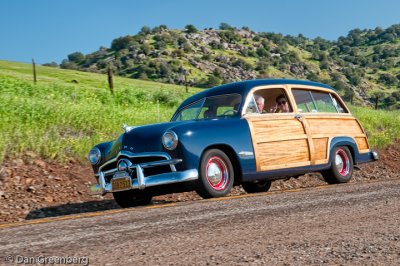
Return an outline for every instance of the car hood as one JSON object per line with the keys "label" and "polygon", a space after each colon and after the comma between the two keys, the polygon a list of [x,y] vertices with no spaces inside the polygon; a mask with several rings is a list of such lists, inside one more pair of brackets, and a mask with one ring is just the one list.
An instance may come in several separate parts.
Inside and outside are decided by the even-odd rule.
{"label": "car hood", "polygon": [[171,122],[155,124],[136,127],[123,134],[123,138],[122,145],[121,149],[136,153],[145,152],[154,152],[163,151],[163,147],[161,138],[165,131],[174,127],[178,125],[191,123],[187,121],[180,121],[178,122]]}

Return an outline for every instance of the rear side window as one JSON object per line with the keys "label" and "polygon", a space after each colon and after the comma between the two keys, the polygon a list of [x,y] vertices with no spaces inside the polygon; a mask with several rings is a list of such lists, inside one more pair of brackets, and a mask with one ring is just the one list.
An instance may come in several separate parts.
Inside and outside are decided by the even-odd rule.
{"label": "rear side window", "polygon": [[[312,93],[315,103],[317,107],[318,112],[323,112],[336,113],[340,111],[337,108],[337,103],[335,99],[336,105],[334,104],[332,96],[329,93],[312,91]],[[344,111],[342,109],[342,111],[340,113]]]}
{"label": "rear side window", "polygon": [[344,113],[346,112],[344,108],[341,104],[336,98],[335,96],[328,92],[324,92],[311,90],[306,90],[294,89],[292,90],[297,106],[298,110],[302,113],[311,112],[337,113]]}
{"label": "rear side window", "polygon": [[311,92],[307,90],[303,90],[293,89],[292,91],[295,99],[298,110],[302,113],[309,112],[317,112],[317,108],[312,98]]}

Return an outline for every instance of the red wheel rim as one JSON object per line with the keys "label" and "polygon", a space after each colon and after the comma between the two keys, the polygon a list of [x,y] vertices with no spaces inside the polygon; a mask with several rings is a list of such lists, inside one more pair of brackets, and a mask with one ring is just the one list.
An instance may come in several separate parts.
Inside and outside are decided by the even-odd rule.
{"label": "red wheel rim", "polygon": [[217,156],[212,156],[214,157],[209,158],[207,162],[205,171],[207,180],[211,187],[215,190],[219,191],[223,190],[227,187],[229,183],[230,177],[227,165],[226,163],[221,157]]}
{"label": "red wheel rim", "polygon": [[341,176],[346,176],[349,174],[350,170],[350,161],[349,157],[347,153],[344,149],[339,149],[336,151],[335,158],[335,164],[336,168]]}

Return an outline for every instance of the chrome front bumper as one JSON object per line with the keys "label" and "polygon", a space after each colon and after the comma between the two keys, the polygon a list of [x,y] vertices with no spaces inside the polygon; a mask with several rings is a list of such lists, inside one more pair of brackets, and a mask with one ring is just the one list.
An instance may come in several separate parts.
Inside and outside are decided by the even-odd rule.
{"label": "chrome front bumper", "polygon": [[[98,176],[98,184],[91,186],[91,190],[92,194],[104,194],[113,191],[111,183],[112,177],[108,183],[105,177],[107,175],[113,175],[119,172],[117,168],[105,171],[102,171],[102,168],[110,163],[118,161],[118,158],[122,155],[129,158],[152,156],[160,156],[165,158],[165,160],[133,164],[129,167],[129,170],[135,173],[135,178],[132,178],[131,187],[130,189],[138,189],[142,190],[148,187],[170,184],[194,180],[198,179],[198,173],[197,169],[191,169],[183,171],[176,171],[175,164],[182,162],[182,159],[172,159],[168,154],[162,153],[148,153],[136,154],[125,151],[121,151],[116,158],[107,162],[100,167],[99,172],[96,176]],[[163,165],[169,165],[171,169],[171,172],[163,173],[149,176],[145,176],[143,169],[151,167],[161,166]]]}

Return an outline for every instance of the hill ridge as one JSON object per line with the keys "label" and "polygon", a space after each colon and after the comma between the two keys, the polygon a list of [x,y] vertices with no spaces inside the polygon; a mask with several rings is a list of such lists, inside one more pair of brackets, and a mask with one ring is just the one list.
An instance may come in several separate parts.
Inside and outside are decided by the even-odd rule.
{"label": "hill ridge", "polygon": [[153,28],[143,27],[139,34],[122,36],[112,40],[110,48],[102,47],[97,51],[86,55],[79,52],[72,53],[61,63],[60,68],[74,69],[92,72],[105,73],[110,66],[117,75],[139,79],[147,79],[167,83],[182,84],[186,83],[191,86],[208,87],[235,81],[262,78],[281,78],[304,79],[325,83],[337,88],[346,100],[367,104],[379,100],[379,106],[400,109],[400,93],[398,88],[400,84],[400,24],[393,25],[385,29],[379,28],[362,30],[358,29],[351,30],[346,37],[339,37],[337,41],[329,41],[319,37],[312,40],[301,35],[293,36],[274,33],[252,31],[246,27],[239,29],[232,27],[225,23],[221,23],[220,29],[210,29],[198,30],[192,25],[188,25],[183,29],[169,29],[164,25]]}

